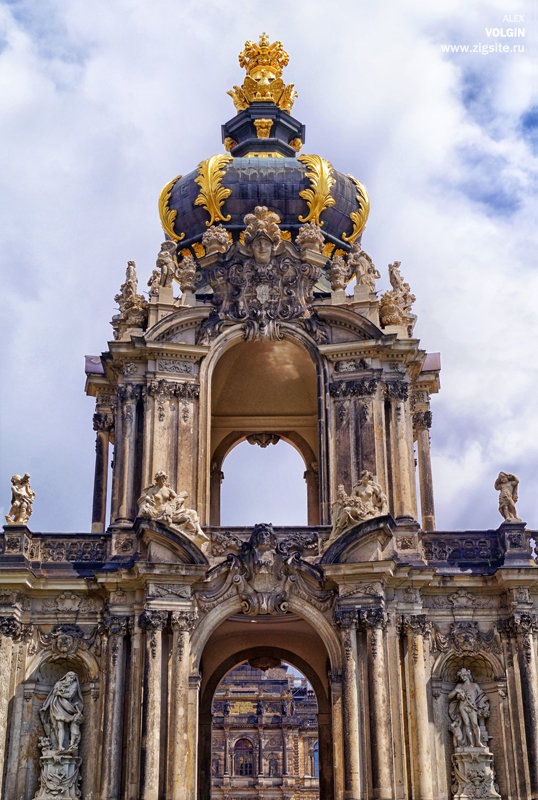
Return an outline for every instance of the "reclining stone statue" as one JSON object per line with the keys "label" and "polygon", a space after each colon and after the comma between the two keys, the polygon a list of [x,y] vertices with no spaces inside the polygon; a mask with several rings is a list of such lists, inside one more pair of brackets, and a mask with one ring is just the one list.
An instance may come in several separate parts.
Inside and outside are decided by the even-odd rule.
{"label": "reclining stone statue", "polygon": [[154,475],[154,483],[145,489],[138,501],[138,516],[159,521],[168,526],[177,528],[199,547],[202,549],[209,544],[209,539],[203,531],[200,525],[198,515],[196,511],[185,506],[185,500],[189,494],[185,491],[177,493],[169,485],[167,473],[161,470]]}

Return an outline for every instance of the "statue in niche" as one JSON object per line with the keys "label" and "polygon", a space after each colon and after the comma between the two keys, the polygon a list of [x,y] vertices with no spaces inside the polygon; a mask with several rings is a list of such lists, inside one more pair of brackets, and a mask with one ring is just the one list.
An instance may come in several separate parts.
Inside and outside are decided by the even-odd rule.
{"label": "statue in niche", "polygon": [[515,475],[501,471],[495,481],[494,488],[500,492],[499,497],[499,511],[503,518],[508,522],[521,522],[520,518],[517,516],[516,505],[518,498],[518,488],[519,480]]}
{"label": "statue in niche", "polygon": [[82,760],[79,756],[79,748],[81,736],[80,726],[83,721],[83,703],[79,681],[77,675],[70,671],[55,683],[39,712],[45,734],[39,741],[42,752],[40,760],[41,767],[40,786],[33,800],[56,800],[60,797],[71,800],[76,800],[81,797],[80,786],[80,768]]}
{"label": "statue in niche", "polygon": [[156,262],[156,268],[159,269],[160,275],[160,286],[165,287],[170,287],[175,276],[176,270],[176,266],[172,254],[175,248],[175,244],[171,241],[167,240],[161,244],[160,250]]}
{"label": "statue in niche", "polygon": [[40,711],[40,715],[44,729],[54,752],[63,753],[77,754],[81,736],[80,725],[83,720],[83,702],[79,683],[77,675],[72,671],[67,673],[63,678],[57,681],[47,697]]}
{"label": "statue in niche", "polygon": [[355,242],[351,251],[348,257],[348,264],[351,270],[356,275],[357,286],[366,286],[371,294],[376,292],[376,280],[382,277],[376,268],[371,258],[362,248],[360,242]]}
{"label": "statue in niche", "polygon": [[361,470],[359,481],[354,486],[350,495],[346,493],[343,485],[339,485],[336,500],[332,507],[333,521],[332,531],[326,546],[328,547],[347,530],[360,523],[372,518],[389,514],[388,502],[382,487],[375,481],[371,472],[367,470]]}
{"label": "statue in niche", "polygon": [[200,525],[198,515],[196,511],[185,506],[185,501],[188,495],[186,491],[177,493],[169,486],[167,473],[161,470],[154,475],[154,483],[145,489],[138,501],[139,516],[159,521],[168,526],[176,527],[201,549],[207,548],[210,540],[203,531]]}
{"label": "statue in niche", "polygon": [[453,738],[454,750],[452,757],[453,778],[452,789],[454,800],[501,800],[495,784],[495,776],[493,764],[493,756],[488,747],[488,736],[485,723],[490,713],[489,701],[479,685],[475,682],[469,669],[463,667],[457,671],[458,682],[448,697],[448,714],[450,721],[449,728]]}
{"label": "statue in niche", "polygon": [[30,489],[30,477],[29,473],[25,473],[22,477],[18,475],[13,475],[11,479],[12,488],[11,505],[9,513],[5,518],[8,525],[26,525],[32,512],[32,505],[35,498],[35,492]]}

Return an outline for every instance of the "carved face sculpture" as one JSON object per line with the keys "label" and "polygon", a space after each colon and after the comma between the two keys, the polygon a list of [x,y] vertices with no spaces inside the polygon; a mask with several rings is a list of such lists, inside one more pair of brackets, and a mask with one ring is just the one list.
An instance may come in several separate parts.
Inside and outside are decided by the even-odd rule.
{"label": "carved face sculpture", "polygon": [[271,241],[265,234],[261,233],[252,241],[251,247],[256,263],[263,266],[267,265],[271,261],[273,245]]}

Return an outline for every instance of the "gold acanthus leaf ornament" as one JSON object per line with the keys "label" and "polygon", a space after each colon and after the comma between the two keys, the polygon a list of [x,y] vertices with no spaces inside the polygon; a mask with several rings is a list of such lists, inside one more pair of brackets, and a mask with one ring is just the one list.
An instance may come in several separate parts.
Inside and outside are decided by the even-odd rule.
{"label": "gold acanthus leaf ornament", "polygon": [[172,241],[177,242],[185,238],[185,233],[178,235],[174,229],[174,223],[177,216],[177,210],[173,210],[169,208],[169,202],[173,185],[183,176],[179,175],[165,185],[162,190],[160,195],[158,204],[161,223],[163,229],[165,233]]}
{"label": "gold acanthus leaf ornament", "polygon": [[194,202],[195,205],[201,205],[210,215],[210,220],[205,222],[207,227],[218,221],[229,222],[232,216],[224,216],[221,212],[221,208],[224,202],[231,194],[232,190],[221,185],[225,172],[223,168],[233,157],[228,154],[219,154],[201,162],[198,167],[198,177],[194,180],[201,190]]}
{"label": "gold acanthus leaf ornament", "polygon": [[357,194],[356,199],[360,210],[350,213],[350,219],[353,225],[352,233],[349,235],[342,233],[342,239],[350,244],[354,243],[356,239],[360,236],[364,229],[369,215],[370,205],[368,193],[364,185],[350,174],[347,175],[354,183],[357,189]]}
{"label": "gold acanthus leaf ornament", "polygon": [[303,223],[313,221],[321,227],[324,223],[319,218],[324,210],[335,205],[335,199],[331,196],[330,191],[335,183],[335,179],[332,175],[332,165],[328,161],[317,155],[305,155],[299,155],[298,160],[305,164],[310,171],[306,171],[306,177],[310,180],[311,188],[304,190],[298,193],[308,204],[309,212],[306,217],[299,216],[299,221]]}

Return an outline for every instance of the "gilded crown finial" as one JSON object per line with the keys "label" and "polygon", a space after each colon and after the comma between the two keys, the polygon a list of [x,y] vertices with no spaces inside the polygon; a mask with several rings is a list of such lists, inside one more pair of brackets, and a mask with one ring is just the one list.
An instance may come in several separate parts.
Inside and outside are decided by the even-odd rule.
{"label": "gilded crown finial", "polygon": [[247,74],[241,87],[235,86],[228,93],[232,98],[238,112],[247,108],[252,102],[273,102],[280,108],[289,113],[297,94],[292,84],[285,86],[281,76],[283,68],[288,64],[289,56],[280,41],[276,41],[271,44],[269,38],[266,33],[262,33],[257,44],[249,40],[245,44],[244,50],[239,54],[239,65],[245,69]]}

